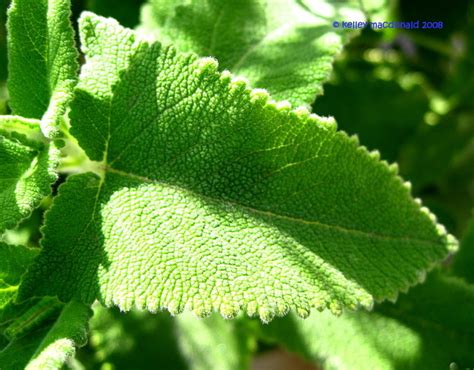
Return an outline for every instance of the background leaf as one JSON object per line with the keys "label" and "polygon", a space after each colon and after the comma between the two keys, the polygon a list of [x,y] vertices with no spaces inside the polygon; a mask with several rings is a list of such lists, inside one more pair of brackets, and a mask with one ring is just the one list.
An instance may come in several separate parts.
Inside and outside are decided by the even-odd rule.
{"label": "background leaf", "polygon": [[309,105],[322,91],[322,85],[329,77],[334,59],[352,32],[346,29],[333,27],[333,21],[340,21],[344,17],[348,17],[352,20],[364,20],[357,1],[298,1],[292,0],[262,1],[258,0],[220,1],[189,1],[151,0],[143,7],[141,32],[154,35],[161,42],[174,45],[181,51],[191,51],[201,56],[211,56],[217,58],[221,69],[228,69],[234,74],[247,78],[253,87],[267,89],[276,100],[287,100],[296,105]]}
{"label": "background leaf", "polygon": [[474,273],[473,269],[474,257],[474,218],[471,218],[462,241],[460,250],[455,257],[452,269],[457,276],[463,277],[467,281],[472,284],[474,284]]}
{"label": "background leaf", "polygon": [[22,335],[15,338],[0,352],[0,367],[13,370],[20,369],[61,369],[68,359],[74,355],[76,346],[83,346],[87,340],[87,324],[92,312],[89,307],[75,301],[72,301],[62,308],[59,315],[54,315],[47,320],[41,327],[35,329],[27,335]]}
{"label": "background leaf", "polygon": [[33,259],[38,254],[38,250],[22,246],[10,245],[0,242],[0,310],[4,308],[9,303],[15,299],[17,290],[22,276]]}
{"label": "background leaf", "polygon": [[[54,143],[46,143],[35,139],[42,136],[39,130],[39,122],[24,119],[20,117],[8,116],[0,116],[0,201],[1,205],[0,212],[0,233],[7,229],[15,227],[22,219],[27,218],[38,205],[42,199],[51,193],[51,185],[57,178],[55,171],[59,158],[59,151]],[[29,139],[16,131],[22,132],[29,135]]]}
{"label": "background leaf", "polygon": [[146,1],[144,0],[123,0],[119,1],[111,0],[85,0],[84,8],[102,16],[108,17],[112,17],[119,21],[119,23],[127,27],[135,27],[139,21],[140,5]]}
{"label": "background leaf", "polygon": [[216,368],[224,370],[244,370],[249,368],[251,356],[256,346],[255,338],[249,335],[248,328],[246,328],[246,321],[237,319],[231,321],[225,320],[215,313],[209,318],[200,319],[189,313],[176,317],[176,329],[178,341],[181,349],[189,364],[189,369],[196,370],[206,370],[212,368]]}
{"label": "background leaf", "polygon": [[52,137],[56,135],[60,119],[64,114],[75,83],[78,66],[73,32],[70,21],[70,0],[13,0],[8,13],[8,46],[9,68],[8,87],[11,98],[10,103],[14,114],[30,118],[42,119],[42,129],[46,137]]}

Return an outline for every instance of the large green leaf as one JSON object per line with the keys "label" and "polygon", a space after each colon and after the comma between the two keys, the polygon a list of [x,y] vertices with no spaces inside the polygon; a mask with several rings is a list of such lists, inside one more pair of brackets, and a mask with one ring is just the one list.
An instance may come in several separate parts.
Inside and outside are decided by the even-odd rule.
{"label": "large green leaf", "polygon": [[424,284],[412,289],[408,295],[401,295],[397,304],[385,303],[371,313],[363,312],[345,313],[339,317],[322,313],[315,314],[305,320],[291,316],[277,320],[261,328],[267,340],[275,341],[311,360],[327,369],[380,369],[417,369],[449,369],[452,362],[460,369],[471,367],[474,362],[474,354],[472,350],[474,343],[474,288],[455,278],[434,274]]}
{"label": "large green leaf", "polygon": [[46,136],[51,137],[57,133],[58,121],[64,114],[74,86],[78,69],[77,54],[74,44],[74,36],[70,21],[70,0],[13,0],[8,12],[8,47],[9,67],[8,86],[11,98],[10,103],[14,114],[30,118],[42,119],[42,129]]}
{"label": "large green leaf", "polygon": [[177,53],[173,48],[145,42],[113,20],[85,13],[79,22],[86,60],[71,111],[72,131],[91,159],[100,161],[101,177],[91,173],[68,177],[46,218],[42,252],[30,270],[20,290],[23,298],[33,295],[57,295],[66,300],[76,296],[89,303],[97,297],[108,306],[117,305],[125,311],[134,306],[153,311],[164,308],[176,313],[189,308],[201,316],[216,310],[231,318],[242,309],[265,320],[293,309],[304,317],[312,307],[338,312],[344,307],[371,307],[373,299],[395,298],[397,293],[422,280],[425,271],[455,248],[456,242],[410,194],[409,188],[396,174],[396,168],[378,160],[378,153],[368,153],[355,139],[337,131],[334,122],[273,102],[262,90],[250,90],[245,83],[227,73],[218,73],[215,61]]}
{"label": "large green leaf", "polygon": [[0,116],[0,234],[6,229],[14,227],[17,223],[28,216],[44,197],[51,193],[51,185],[57,178],[55,171],[59,158],[59,151],[54,143],[48,143],[41,140],[40,122],[13,116]]}
{"label": "large green leaf", "polygon": [[[41,301],[14,322],[19,326],[29,326],[29,331],[18,333],[0,353],[0,368],[12,370],[21,369],[35,370],[52,369],[61,369],[68,359],[74,355],[76,347],[84,345],[87,341],[87,324],[92,312],[89,307],[79,302],[72,301],[63,307],[58,317],[57,310],[51,311],[51,307],[58,304],[50,299]],[[32,326],[32,321],[42,320],[40,327]]]}
{"label": "large green leaf", "polygon": [[332,22],[350,19],[352,21],[363,20],[363,14],[356,10],[360,4],[356,1],[338,1],[318,0],[314,1],[276,0],[269,1],[263,0],[194,0],[149,0],[142,10],[142,25],[138,30],[150,34],[154,34],[159,41],[172,44],[182,51],[191,51],[201,56],[211,56],[217,58],[221,67],[248,79],[253,87],[266,88],[276,100],[287,100],[296,105],[310,105],[322,91],[322,85],[329,77],[335,55],[338,54],[351,33],[348,29],[333,27]]}

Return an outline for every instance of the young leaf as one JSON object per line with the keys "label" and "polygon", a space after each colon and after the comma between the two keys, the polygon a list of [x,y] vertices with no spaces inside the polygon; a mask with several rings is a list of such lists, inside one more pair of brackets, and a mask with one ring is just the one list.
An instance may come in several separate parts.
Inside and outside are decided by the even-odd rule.
{"label": "young leaf", "polygon": [[164,308],[176,313],[188,308],[202,316],[216,309],[227,317],[234,317],[240,308],[267,321],[292,309],[304,317],[312,307],[338,312],[344,307],[371,306],[373,299],[393,298],[423,277],[424,271],[456,247],[456,243],[423,207],[411,198],[409,189],[396,174],[396,169],[378,160],[377,153],[369,153],[353,139],[337,131],[334,122],[271,101],[265,92],[250,89],[240,80],[232,80],[230,73],[218,73],[215,61],[177,53],[172,47],[149,44],[115,22],[87,13],[79,20],[86,61],[71,109],[72,131],[91,159],[102,161],[103,176],[84,174],[68,177],[46,218],[42,252],[30,270],[21,287],[21,298],[57,294],[64,300],[76,297],[91,303],[97,296],[106,306],[117,305],[125,311],[134,306],[153,311]]}
{"label": "young leaf", "polygon": [[327,369],[415,369],[449,369],[451,363],[457,364],[457,368],[463,369],[471,366],[474,362],[474,354],[472,350],[474,343],[474,318],[472,314],[474,307],[474,287],[464,283],[458,279],[435,274],[429,278],[425,284],[413,288],[408,295],[401,295],[396,305],[386,302],[371,313],[363,312],[345,313],[339,317],[318,312],[305,320],[292,316],[277,320],[261,328],[267,340],[275,341],[311,360]]}
{"label": "young leaf", "polygon": [[89,307],[76,301],[72,301],[64,306],[59,316],[55,322],[44,325],[40,328],[23,336],[13,339],[0,353],[0,368],[15,370],[18,369],[61,369],[67,360],[74,355],[76,347],[84,345],[87,340],[87,324],[92,312]]}
{"label": "young leaf", "polygon": [[0,116],[0,234],[6,229],[14,227],[17,223],[28,216],[44,197],[51,193],[51,184],[58,178],[55,172],[59,159],[59,151],[54,143],[47,143],[37,140],[41,135],[39,121],[25,119],[20,117],[8,116]]}
{"label": "young leaf", "polygon": [[58,121],[64,114],[74,86],[78,69],[77,54],[74,43],[74,36],[70,21],[70,0],[13,0],[8,13],[8,41],[9,73],[8,86],[11,98],[10,103],[14,114],[30,118],[42,119],[42,129],[46,137],[53,137],[57,132]]}
{"label": "young leaf", "polygon": [[201,56],[211,56],[217,58],[222,69],[227,69],[236,75],[242,76],[248,79],[253,87],[266,88],[276,100],[289,100],[293,105],[310,105],[322,91],[322,85],[329,77],[335,55],[339,53],[351,33],[350,30],[334,27],[332,22],[346,19],[363,20],[363,14],[357,11],[358,1],[343,1],[333,2],[325,0],[307,1],[283,0],[270,1],[230,0],[200,0],[191,2],[186,0],[150,0],[142,9],[142,24],[139,31],[154,35],[159,41],[174,45],[181,51],[191,51]]}

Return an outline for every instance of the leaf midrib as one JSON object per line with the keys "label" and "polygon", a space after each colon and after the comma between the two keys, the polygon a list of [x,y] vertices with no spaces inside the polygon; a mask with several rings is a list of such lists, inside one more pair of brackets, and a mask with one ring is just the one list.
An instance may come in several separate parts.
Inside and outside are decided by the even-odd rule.
{"label": "leaf midrib", "polygon": [[[102,167],[105,173],[107,172],[147,183],[163,185],[183,192],[187,192],[198,197],[215,203],[219,203],[234,207],[240,208],[251,213],[270,218],[276,218],[288,221],[294,223],[320,227],[351,235],[358,236],[386,241],[402,241],[423,244],[427,246],[444,245],[443,241],[436,241],[410,237],[396,236],[387,235],[355,229],[348,228],[340,225],[330,224],[314,220],[307,220],[300,218],[254,208],[235,201],[212,197],[190,189],[176,185],[128,172],[116,169],[110,166],[106,165]],[[104,183],[107,181],[104,178]]]}

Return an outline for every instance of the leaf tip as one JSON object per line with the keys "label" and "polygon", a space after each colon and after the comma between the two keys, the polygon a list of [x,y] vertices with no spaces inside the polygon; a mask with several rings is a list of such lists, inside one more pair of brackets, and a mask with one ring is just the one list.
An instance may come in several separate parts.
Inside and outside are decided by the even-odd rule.
{"label": "leaf tip", "polygon": [[388,165],[389,172],[393,174],[394,175],[398,175],[399,173],[399,167],[397,163],[393,163]]}
{"label": "leaf tip", "polygon": [[98,17],[95,13],[88,11],[83,11],[80,15],[78,19],[79,24],[86,25],[90,25],[93,23],[93,19],[97,18]]}
{"label": "leaf tip", "polygon": [[[452,253],[458,251],[459,247],[459,243],[457,239],[452,235],[451,234],[447,234],[447,247],[449,252]],[[438,225],[441,226],[443,225]]]}
{"label": "leaf tip", "polygon": [[211,316],[212,312],[213,311],[205,307],[201,307],[199,306],[193,308],[192,311],[195,316],[201,318],[205,318]]}
{"label": "leaf tip", "polygon": [[300,106],[296,108],[291,112],[295,115],[300,118],[306,118],[310,117],[310,113],[308,109],[307,108],[303,106]]}
{"label": "leaf tip", "polygon": [[284,100],[276,103],[276,105],[277,109],[283,112],[289,112],[292,108],[290,101]]}
{"label": "leaf tip", "polygon": [[275,311],[269,307],[263,306],[264,307],[260,307],[258,311],[259,316],[262,322],[266,324],[273,320],[275,316]]}
{"label": "leaf tip", "polygon": [[[403,185],[411,194],[412,188],[412,183],[409,181],[405,181],[403,184]],[[436,222],[436,218],[432,219],[434,218],[430,217],[434,222]],[[431,214],[431,216],[435,216],[433,215]]]}
{"label": "leaf tip", "polygon": [[381,156],[379,151],[378,150],[374,150],[369,153],[370,157],[378,161],[379,159],[380,161]]}
{"label": "leaf tip", "polygon": [[225,84],[230,84],[233,76],[232,75],[230,71],[226,70],[225,70],[221,72],[220,76],[220,80]]}
{"label": "leaf tip", "polygon": [[205,58],[200,58],[195,61],[197,68],[198,73],[208,75],[216,73],[218,70],[218,62],[215,58],[211,57],[203,57]]}
{"label": "leaf tip", "polygon": [[[426,215],[433,223],[437,223],[437,219],[435,215],[426,207],[425,206],[421,206],[420,209],[420,211]],[[437,230],[439,234],[446,234],[446,229],[441,225],[437,225]],[[411,183],[407,182],[403,184],[405,185],[403,186],[408,187],[406,183],[410,184],[410,189],[411,187]]]}
{"label": "leaf tip", "polygon": [[259,88],[255,89],[253,89],[250,94],[250,96],[252,103],[257,103],[262,105],[266,104],[269,100],[270,96],[267,90]]}
{"label": "leaf tip", "polygon": [[235,76],[234,78],[233,76],[230,82],[230,90],[243,91],[247,89],[248,89],[249,83],[249,82],[246,78],[239,76]]}
{"label": "leaf tip", "polygon": [[310,310],[309,310],[305,308],[300,307],[295,310],[296,313],[300,318],[305,319],[310,316]]}

